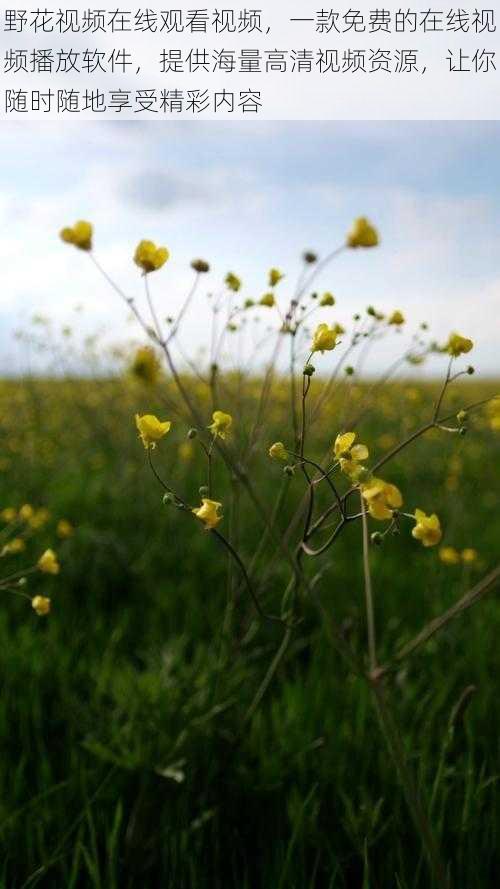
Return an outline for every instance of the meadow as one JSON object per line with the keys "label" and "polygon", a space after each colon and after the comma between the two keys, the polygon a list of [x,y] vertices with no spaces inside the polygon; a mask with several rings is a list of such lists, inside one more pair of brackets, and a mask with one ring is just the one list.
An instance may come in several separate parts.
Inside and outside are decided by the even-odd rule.
{"label": "meadow", "polygon": [[[0,491],[2,574],[14,578],[3,590],[0,631],[3,686],[0,701],[0,820],[2,889],[41,887],[121,889],[128,887],[311,889],[414,889],[436,885],[478,889],[494,886],[499,867],[498,739],[500,735],[498,695],[500,612],[495,590],[498,547],[499,383],[463,373],[470,356],[460,356],[461,377],[443,389],[442,380],[419,382],[417,360],[405,364],[397,380],[342,372],[331,386],[324,375],[297,374],[297,418],[290,415],[290,378],[280,372],[220,371],[173,373],[142,347],[134,355],[115,356],[121,371],[0,381]],[[383,476],[404,494],[404,509],[438,513],[443,536],[423,546],[399,505],[389,502],[391,519],[377,522],[369,487],[359,509],[358,485],[372,483],[346,464],[333,493],[325,477],[317,487],[314,516],[335,508],[335,496],[354,490],[350,519],[318,558],[296,557],[309,492],[338,434],[353,429],[369,449],[370,466],[393,454]],[[171,418],[172,428],[153,449],[142,445],[134,419],[136,414]],[[190,510],[215,491],[225,516],[217,527],[195,520]],[[419,632],[473,590],[462,611],[412,646]],[[217,408],[233,419],[228,437],[205,433]],[[61,571],[27,571],[48,548],[54,551]],[[307,388],[307,479],[299,402]],[[51,599],[50,615],[35,614],[29,600],[37,594]],[[321,549],[336,527],[328,517],[313,543]],[[286,460],[272,459],[267,451],[274,442],[285,443]],[[386,321],[371,312],[367,319],[377,332]],[[293,451],[293,420],[298,420],[298,454]],[[350,445],[337,456],[356,464]],[[370,643],[376,625],[376,660]],[[7,542],[21,538],[19,552]]]}

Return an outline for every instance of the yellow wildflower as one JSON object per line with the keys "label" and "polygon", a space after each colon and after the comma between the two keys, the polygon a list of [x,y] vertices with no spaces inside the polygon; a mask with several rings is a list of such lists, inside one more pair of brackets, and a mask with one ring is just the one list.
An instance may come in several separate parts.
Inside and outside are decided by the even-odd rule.
{"label": "yellow wildflower", "polygon": [[18,515],[21,520],[28,522],[33,518],[35,511],[33,507],[29,504],[24,504],[20,509]]}
{"label": "yellow wildflower", "polygon": [[439,519],[435,513],[428,516],[421,509],[416,509],[414,517],[416,524],[412,531],[412,536],[416,539],[421,541],[424,547],[428,547],[433,546],[439,543],[442,537],[442,532]]}
{"label": "yellow wildflower", "polygon": [[373,476],[369,481],[360,486],[363,498],[366,502],[370,515],[377,520],[387,520],[392,518],[394,509],[399,509],[403,503],[403,499],[400,491],[396,486],[381,479]]}
{"label": "yellow wildflower", "polygon": [[225,282],[227,287],[234,292],[238,292],[241,288],[242,284],[241,279],[231,272],[226,275]]}
{"label": "yellow wildflower", "polygon": [[461,553],[461,559],[464,564],[471,564],[476,561],[478,557],[478,553],[476,549],[472,548],[464,548]]}
{"label": "yellow wildflower", "polygon": [[347,237],[347,247],[354,248],[362,247],[367,248],[377,246],[379,242],[379,237],[376,228],[364,217],[360,217],[355,220],[352,228]]}
{"label": "yellow wildflower", "polygon": [[47,615],[50,611],[51,606],[51,602],[50,598],[40,595],[36,595],[31,601],[32,607],[39,616],[43,616]]}
{"label": "yellow wildflower", "polygon": [[341,469],[344,472],[350,477],[354,479],[361,469],[360,463],[368,458],[369,454],[368,448],[363,444],[353,445],[356,438],[356,433],[352,432],[348,432],[337,435],[334,445],[334,449],[335,457],[339,460]]}
{"label": "yellow wildflower", "polygon": [[459,553],[454,547],[450,546],[446,546],[439,549],[439,557],[442,562],[447,565],[454,565],[459,563],[461,558]]}
{"label": "yellow wildflower", "polygon": [[26,547],[25,541],[19,537],[15,537],[5,544],[2,549],[0,553],[1,556],[14,555],[24,551]]}
{"label": "yellow wildflower", "polygon": [[146,274],[161,268],[169,258],[170,254],[166,247],[157,247],[155,243],[149,240],[141,240],[137,247],[134,256],[134,260],[135,264],[142,268]]}
{"label": "yellow wildflower", "polygon": [[232,416],[219,410],[215,410],[212,415],[213,423],[207,427],[211,431],[214,436],[218,436],[224,440],[232,425],[233,421]]}
{"label": "yellow wildflower", "polygon": [[66,227],[61,230],[60,235],[61,239],[65,242],[73,245],[78,248],[86,251],[90,251],[92,247],[92,237],[93,231],[91,223],[86,221],[80,220],[71,227]]}
{"label": "yellow wildflower", "polygon": [[338,333],[334,328],[330,327],[325,323],[321,323],[317,327],[314,333],[311,348],[311,352],[321,351],[321,352],[333,350],[337,344]]}
{"label": "yellow wildflower", "polygon": [[270,292],[263,295],[259,302],[260,306],[273,307],[275,304],[275,299],[274,294]]}
{"label": "yellow wildflower", "polygon": [[451,356],[456,357],[471,351],[473,347],[473,341],[460,335],[457,333],[451,333],[444,350],[448,352]]}
{"label": "yellow wildflower", "polygon": [[68,520],[64,519],[60,519],[57,525],[56,530],[57,535],[62,539],[66,539],[72,536],[74,532],[73,526]]}
{"label": "yellow wildflower", "polygon": [[288,453],[283,443],[284,442],[275,442],[269,449],[268,453],[271,458],[285,462],[289,461],[288,460]]}
{"label": "yellow wildflower", "polygon": [[169,432],[171,425],[171,421],[161,421],[154,415],[143,415],[135,414],[135,422],[145,449],[149,448],[154,449],[156,446],[156,442],[160,440],[163,436]]}
{"label": "yellow wildflower", "polygon": [[223,517],[220,511],[222,508],[222,503],[206,498],[202,498],[202,505],[199,507],[192,510],[193,513],[204,523],[207,530],[213,529],[221,521]]}
{"label": "yellow wildflower", "polygon": [[269,272],[268,278],[270,287],[274,287],[284,278],[284,274],[276,268],[272,268]]}
{"label": "yellow wildflower", "polygon": [[389,316],[387,324],[392,325],[399,326],[405,324],[405,318],[403,314],[398,310],[396,310]]}
{"label": "yellow wildflower", "polygon": [[319,303],[320,306],[333,306],[335,303],[335,298],[332,293],[328,292],[325,292],[322,297]]}
{"label": "yellow wildflower", "polygon": [[500,431],[500,398],[497,397],[488,404],[487,410],[490,428],[494,431]]}
{"label": "yellow wildflower", "polygon": [[50,517],[50,513],[48,509],[44,508],[40,508],[35,511],[32,516],[28,521],[29,524],[32,529],[37,530],[41,528],[49,521]]}
{"label": "yellow wildflower", "polygon": [[57,557],[53,550],[49,548],[42,554],[37,563],[38,569],[44,573],[52,574],[55,575],[59,573],[60,567]]}
{"label": "yellow wildflower", "polygon": [[7,523],[11,523],[16,519],[17,515],[16,510],[12,507],[7,507],[2,510],[0,514],[0,518],[3,522]]}
{"label": "yellow wildflower", "polygon": [[134,376],[146,384],[153,385],[157,382],[161,368],[160,363],[153,349],[147,346],[137,348],[130,370]]}

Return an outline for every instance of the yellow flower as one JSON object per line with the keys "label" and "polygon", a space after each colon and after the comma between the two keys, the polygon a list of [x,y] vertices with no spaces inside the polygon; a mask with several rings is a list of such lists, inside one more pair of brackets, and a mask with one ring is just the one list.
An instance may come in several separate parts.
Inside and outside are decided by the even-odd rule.
{"label": "yellow flower", "polygon": [[461,555],[462,562],[465,564],[471,564],[476,561],[478,557],[478,553],[476,549],[472,548],[466,548],[462,550]]}
{"label": "yellow flower", "polygon": [[489,424],[490,428],[494,431],[500,431],[500,398],[497,397],[489,403],[487,409]]}
{"label": "yellow flower", "polygon": [[50,611],[51,606],[51,602],[50,598],[40,595],[36,595],[31,601],[32,607],[39,616],[43,616],[47,615]]}
{"label": "yellow flower", "polygon": [[233,421],[232,416],[217,409],[212,415],[213,423],[207,427],[211,431],[214,436],[218,436],[224,440],[232,425]]}
{"label": "yellow flower", "polygon": [[270,269],[268,278],[269,282],[269,286],[274,287],[285,277],[283,273],[275,268]]}
{"label": "yellow flower", "polygon": [[270,293],[267,293],[260,299],[259,304],[263,306],[269,307],[273,307],[275,304],[275,298],[273,294],[273,293],[268,292]]}
{"label": "yellow flower", "polygon": [[332,293],[328,292],[325,292],[322,297],[319,303],[320,306],[333,306],[335,303],[335,298]]}
{"label": "yellow flower", "polygon": [[16,510],[12,507],[7,507],[2,510],[0,514],[0,518],[3,522],[7,523],[11,523],[16,519],[17,515]]}
{"label": "yellow flower", "polygon": [[398,310],[396,310],[389,316],[387,324],[392,325],[399,326],[405,324],[405,318],[403,314]]}
{"label": "yellow flower", "polygon": [[354,479],[359,472],[363,467],[359,465],[362,461],[367,459],[369,455],[368,448],[362,444],[353,445],[356,438],[356,433],[349,432],[337,435],[334,445],[335,458],[339,459],[341,470],[346,473],[349,477]]}
{"label": "yellow flower", "polygon": [[241,280],[234,273],[230,272],[226,275],[225,282],[227,287],[234,292],[238,292],[241,288],[242,284]]}
{"label": "yellow flower", "polygon": [[473,341],[467,338],[463,337],[457,333],[451,333],[444,349],[452,356],[457,358],[459,355],[467,353],[471,351],[473,347]]}
{"label": "yellow flower", "polygon": [[326,323],[320,323],[317,327],[314,333],[311,348],[311,352],[321,351],[321,352],[333,350],[337,344],[338,333],[336,329],[327,325]]}
{"label": "yellow flower", "polygon": [[145,449],[149,448],[154,449],[156,446],[156,442],[160,440],[163,436],[169,432],[171,425],[171,421],[161,421],[154,415],[143,415],[135,414],[135,422]]}
{"label": "yellow flower", "polygon": [[50,513],[48,509],[44,508],[40,508],[34,512],[32,516],[28,521],[29,524],[32,529],[37,530],[41,528],[49,521],[50,517]]}
{"label": "yellow flower", "polygon": [[416,524],[412,531],[412,536],[416,539],[421,541],[424,547],[428,547],[433,546],[439,543],[442,537],[442,532],[439,519],[435,513],[428,516],[421,509],[415,509],[415,517]]}
{"label": "yellow flower", "polygon": [[65,519],[61,519],[58,523],[56,528],[56,532],[58,536],[62,539],[66,539],[72,536],[74,532],[74,529],[72,525],[69,521]]}
{"label": "yellow flower", "polygon": [[71,227],[66,227],[61,230],[60,235],[61,239],[65,242],[73,245],[78,248],[86,251],[90,251],[92,247],[92,237],[93,231],[91,223],[86,221],[80,220]]}
{"label": "yellow flower", "polygon": [[37,563],[38,569],[44,573],[52,574],[55,575],[59,573],[60,567],[57,557],[53,550],[49,548],[42,554]]}
{"label": "yellow flower", "polygon": [[379,242],[379,238],[378,233],[374,226],[364,217],[360,217],[355,220],[352,228],[347,237],[347,246],[351,248],[365,247],[365,248],[377,246]]}
{"label": "yellow flower", "polygon": [[35,511],[33,507],[29,504],[24,504],[20,509],[18,515],[21,520],[28,522],[33,518]]}
{"label": "yellow flower", "polygon": [[454,565],[459,563],[461,558],[459,553],[454,547],[450,546],[446,546],[439,549],[439,557],[442,562],[447,565]]}
{"label": "yellow flower", "polygon": [[192,510],[193,513],[204,523],[207,530],[214,528],[221,521],[223,517],[220,511],[222,508],[222,503],[206,498],[202,498],[202,505],[199,507]]}
{"label": "yellow flower", "polygon": [[170,257],[169,250],[165,247],[157,247],[154,242],[147,240],[141,240],[137,247],[134,256],[134,262],[147,273],[160,269]]}
{"label": "yellow flower", "polygon": [[147,346],[138,349],[135,354],[130,370],[135,377],[147,384],[152,385],[156,383],[160,374],[160,363],[153,349]]}
{"label": "yellow flower", "polygon": [[24,551],[26,547],[25,541],[19,537],[15,537],[5,544],[2,549],[0,553],[1,556],[17,554]]}
{"label": "yellow flower", "polygon": [[281,442],[275,442],[269,449],[268,453],[271,458],[285,462],[289,461],[288,460],[288,453],[283,443]]}
{"label": "yellow flower", "polygon": [[387,520],[392,518],[393,513],[393,509],[398,509],[403,505],[403,500],[400,490],[394,485],[379,478],[373,477],[368,481],[360,486],[363,498],[366,501],[370,515],[377,520]]}

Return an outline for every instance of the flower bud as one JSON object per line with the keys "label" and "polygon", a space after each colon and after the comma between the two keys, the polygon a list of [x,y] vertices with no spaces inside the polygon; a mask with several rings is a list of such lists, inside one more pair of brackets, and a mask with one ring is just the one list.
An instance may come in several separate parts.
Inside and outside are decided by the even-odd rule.
{"label": "flower bud", "polygon": [[381,533],[377,531],[371,534],[371,540],[372,544],[377,546],[381,546],[383,542],[383,538]]}
{"label": "flower bud", "polygon": [[347,366],[345,369],[345,374],[348,376],[352,376],[354,373],[354,368],[351,366]]}
{"label": "flower bud", "polygon": [[308,364],[304,367],[303,372],[305,376],[311,377],[315,372],[315,368],[312,364]]}
{"label": "flower bud", "polygon": [[208,273],[210,268],[209,263],[202,259],[196,259],[191,262],[192,269],[198,273]]}
{"label": "flower bud", "polygon": [[466,371],[468,375],[472,375],[476,372],[475,371],[474,367],[469,365],[467,368],[467,371]]}
{"label": "flower bud", "polygon": [[459,435],[463,437],[467,432],[468,431],[466,426],[461,426],[459,429]]}
{"label": "flower bud", "polygon": [[294,472],[294,467],[290,465],[288,465],[284,467],[284,474],[289,477],[293,476]]}
{"label": "flower bud", "polygon": [[197,429],[193,427],[194,428],[190,428],[187,434],[187,438],[192,440],[192,439],[196,438],[198,434],[198,430]]}
{"label": "flower bud", "polygon": [[175,497],[173,493],[169,492],[168,492],[163,495],[162,501],[164,505],[169,505],[175,503]]}
{"label": "flower bud", "polygon": [[462,409],[457,414],[457,420],[461,425],[467,417],[467,413],[466,411]]}
{"label": "flower bud", "polygon": [[207,486],[203,485],[204,486],[200,486],[199,491],[200,496],[203,497],[207,497],[209,494],[209,490]]}
{"label": "flower bud", "polygon": [[312,251],[306,251],[303,255],[304,262],[307,264],[313,264],[318,261],[317,260],[318,258],[316,254]]}

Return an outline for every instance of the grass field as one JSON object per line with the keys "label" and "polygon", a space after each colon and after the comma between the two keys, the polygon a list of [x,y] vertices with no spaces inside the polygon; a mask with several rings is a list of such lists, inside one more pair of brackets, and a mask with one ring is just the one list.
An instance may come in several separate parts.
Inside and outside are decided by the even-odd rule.
{"label": "grass field", "polygon": [[[0,784],[1,887],[209,889],[320,889],[412,889],[434,885],[378,720],[368,683],[349,668],[332,642],[331,616],[348,650],[367,663],[361,523],[351,522],[323,557],[303,561],[307,578],[321,570],[313,596],[301,591],[294,606],[298,621],[267,688],[261,685],[283,639],[283,626],[258,617],[236,562],[214,536],[164,499],[133,425],[135,412],[171,416],[173,429],[153,454],[156,469],[191,504],[199,503],[198,488],[206,483],[206,461],[170,381],[145,386],[127,376],[104,380],[22,380],[0,382],[0,508],[48,508],[39,528],[20,525],[26,551],[2,557],[2,576],[34,563],[44,548],[55,548],[62,567],[59,576],[30,575],[23,590],[52,597],[52,614],[38,618],[25,598],[4,593],[0,621],[2,675]],[[455,886],[465,889],[494,887],[499,873],[500,806],[498,797],[500,714],[496,681],[500,670],[500,608],[493,594],[451,622],[390,674],[385,689],[435,838]],[[394,458],[385,475],[403,491],[406,509],[440,514],[444,545],[477,550],[473,561],[444,564],[438,547],[424,548],[410,534],[411,524],[370,549],[380,663],[385,663],[430,620],[445,611],[496,565],[500,529],[498,489],[499,437],[487,407],[470,414],[466,436],[431,429]],[[265,611],[279,613],[291,570],[249,495],[246,477],[258,492],[261,508],[284,534],[304,496],[302,472],[289,476],[266,453],[272,442],[285,439],[290,424],[288,383],[275,380],[268,408],[254,431],[262,380],[219,379],[218,404],[234,416],[234,435],[227,445],[237,467],[244,456],[246,476],[228,475],[219,454],[213,458],[213,486],[225,509],[221,526],[253,573]],[[355,425],[374,462],[431,417],[440,384],[406,383],[340,383],[320,420],[309,429],[308,452],[319,462],[339,431]],[[446,395],[447,414],[499,392],[498,383],[465,379]],[[213,406],[197,381],[186,377],[183,382],[209,423]],[[70,521],[75,533],[59,540],[56,528],[61,518]],[[319,397],[322,383],[313,380],[312,396]]]}

